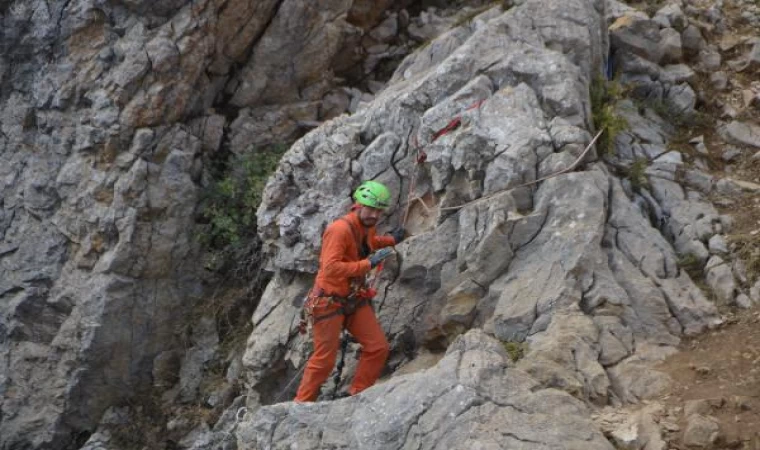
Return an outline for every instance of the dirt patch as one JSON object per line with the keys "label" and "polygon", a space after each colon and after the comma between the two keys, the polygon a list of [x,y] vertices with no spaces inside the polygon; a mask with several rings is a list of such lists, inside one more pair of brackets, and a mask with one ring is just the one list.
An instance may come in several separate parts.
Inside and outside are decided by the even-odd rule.
{"label": "dirt patch", "polygon": [[[684,405],[690,400],[713,399],[710,414],[720,422],[720,437],[714,448],[760,449],[760,309],[755,309],[727,317],[725,325],[709,333],[682,342],[680,351],[656,368],[674,379],[672,390],[659,400],[669,409],[683,413]],[[671,449],[688,449],[683,443],[683,431],[686,427],[686,420],[681,413],[679,429],[672,432],[668,438]]]}

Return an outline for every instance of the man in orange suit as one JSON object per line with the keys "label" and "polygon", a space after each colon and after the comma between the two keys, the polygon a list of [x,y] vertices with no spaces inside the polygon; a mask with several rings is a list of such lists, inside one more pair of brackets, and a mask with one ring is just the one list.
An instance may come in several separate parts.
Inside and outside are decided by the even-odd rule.
{"label": "man in orange suit", "polygon": [[404,236],[403,228],[396,229],[388,236],[376,236],[375,225],[390,203],[390,192],[382,183],[366,181],[355,190],[353,197],[356,202],[351,212],[330,224],[323,234],[320,264],[315,283],[305,305],[313,323],[314,352],[308,361],[295,400],[299,402],[315,401],[323,384],[334,367],[340,343],[340,334],[344,327],[361,345],[361,355],[356,372],[348,393],[354,395],[373,385],[381,373],[389,352],[389,345],[370,303],[372,294],[365,281],[369,272],[392,253],[390,247],[400,242]]}

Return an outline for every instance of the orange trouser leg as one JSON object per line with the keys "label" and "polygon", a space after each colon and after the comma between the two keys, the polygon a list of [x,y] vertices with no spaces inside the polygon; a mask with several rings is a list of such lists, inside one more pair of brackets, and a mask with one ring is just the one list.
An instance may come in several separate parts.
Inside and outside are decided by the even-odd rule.
{"label": "orange trouser leg", "polygon": [[361,355],[358,365],[349,393],[354,395],[373,385],[383,370],[389,351],[389,344],[371,306],[365,305],[356,310],[348,319],[346,325],[347,330],[357,339],[361,346]]}
{"label": "orange trouser leg", "polygon": [[[322,385],[329,376],[334,366],[339,348],[340,336],[343,327],[344,315],[336,315],[329,318],[315,322],[313,328],[314,351],[307,363],[304,373],[295,398],[295,402],[312,402],[317,399]],[[318,317],[337,309],[338,305],[330,305],[325,308],[315,308],[314,315]]]}

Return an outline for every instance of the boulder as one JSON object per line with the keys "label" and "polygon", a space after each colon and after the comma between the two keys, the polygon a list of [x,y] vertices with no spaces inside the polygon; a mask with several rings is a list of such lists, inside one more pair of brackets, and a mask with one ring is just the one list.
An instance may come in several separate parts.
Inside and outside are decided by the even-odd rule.
{"label": "boulder", "polygon": [[720,429],[718,421],[713,417],[696,414],[688,417],[686,429],[684,430],[683,439],[684,444],[691,447],[702,448],[710,448],[718,439],[720,435]]}
{"label": "boulder", "polygon": [[745,57],[742,65],[739,70],[744,71],[756,71],[760,69],[760,42],[755,42],[751,49]]}
{"label": "boulder", "polygon": [[691,83],[695,80],[696,74],[688,65],[682,64],[675,64],[671,65],[667,65],[663,67],[660,73],[660,81],[676,84],[685,82],[687,83]]}
{"label": "boulder", "polygon": [[264,407],[240,421],[235,432],[238,442],[257,448],[268,448],[274,445],[304,447],[327,446],[373,449],[419,447],[424,443],[444,440],[451,447],[502,445],[507,442],[528,449],[552,447],[581,446],[588,449],[612,449],[611,445],[586,417],[588,410],[581,402],[564,393],[554,390],[532,391],[537,384],[527,374],[513,367],[501,343],[476,329],[458,338],[449,348],[445,357],[433,367],[424,371],[397,377],[369,389],[358,396],[336,401],[307,404],[285,403]]}
{"label": "boulder", "polygon": [[750,290],[750,294],[749,294],[752,301],[756,304],[760,303],[760,280],[757,280]]}
{"label": "boulder", "polygon": [[699,51],[698,56],[698,62],[696,66],[697,70],[706,73],[711,73],[720,69],[722,59],[720,54],[714,46],[708,46]]}
{"label": "boulder", "polygon": [[708,261],[705,267],[706,281],[716,296],[718,300],[725,304],[733,304],[737,287],[731,268],[718,256],[712,256]]}
{"label": "boulder", "polygon": [[681,33],[682,46],[685,56],[692,57],[697,55],[705,48],[706,42],[699,28],[693,25],[688,25]]}
{"label": "boulder", "polygon": [[660,30],[660,37],[659,44],[662,54],[661,62],[668,63],[678,63],[682,60],[683,54],[682,42],[680,34],[672,28],[664,28]]}
{"label": "boulder", "polygon": [[688,24],[688,20],[678,3],[669,3],[657,11],[652,19],[657,21],[667,27],[672,27],[679,31],[683,31]]}
{"label": "boulder", "polygon": [[725,90],[728,85],[728,78],[727,74],[723,71],[719,70],[710,74],[709,80],[712,86],[716,89],[720,91]]}
{"label": "boulder", "polygon": [[716,234],[710,238],[708,245],[710,252],[714,254],[726,254],[728,251],[728,247],[724,237],[721,235]]}
{"label": "boulder", "polygon": [[721,137],[730,143],[751,146],[756,148],[760,148],[760,126],[751,123],[738,121],[733,121],[719,128],[719,130]]}
{"label": "boulder", "polygon": [[642,57],[654,63],[659,63],[662,59],[664,54],[665,48],[661,43],[660,27],[656,22],[631,14],[626,14],[615,21],[609,28],[611,46],[616,51],[621,50],[625,50]]}

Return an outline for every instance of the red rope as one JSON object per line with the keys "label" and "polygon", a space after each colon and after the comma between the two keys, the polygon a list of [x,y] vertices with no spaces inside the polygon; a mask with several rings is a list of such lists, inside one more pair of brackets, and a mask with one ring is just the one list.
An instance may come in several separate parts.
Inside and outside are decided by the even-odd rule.
{"label": "red rope", "polygon": [[[406,223],[408,216],[409,208],[411,204],[411,198],[414,192],[416,185],[417,172],[418,166],[426,162],[427,155],[417,141],[417,137],[416,134],[413,138],[416,151],[415,165],[412,178],[409,189],[405,212],[403,217],[402,226],[406,227]],[[430,142],[431,143],[435,141],[439,138],[455,130],[461,126],[462,120],[460,116],[455,116],[447,125],[434,133]],[[479,108],[485,102],[485,98],[475,102],[466,108],[465,111]]]}

